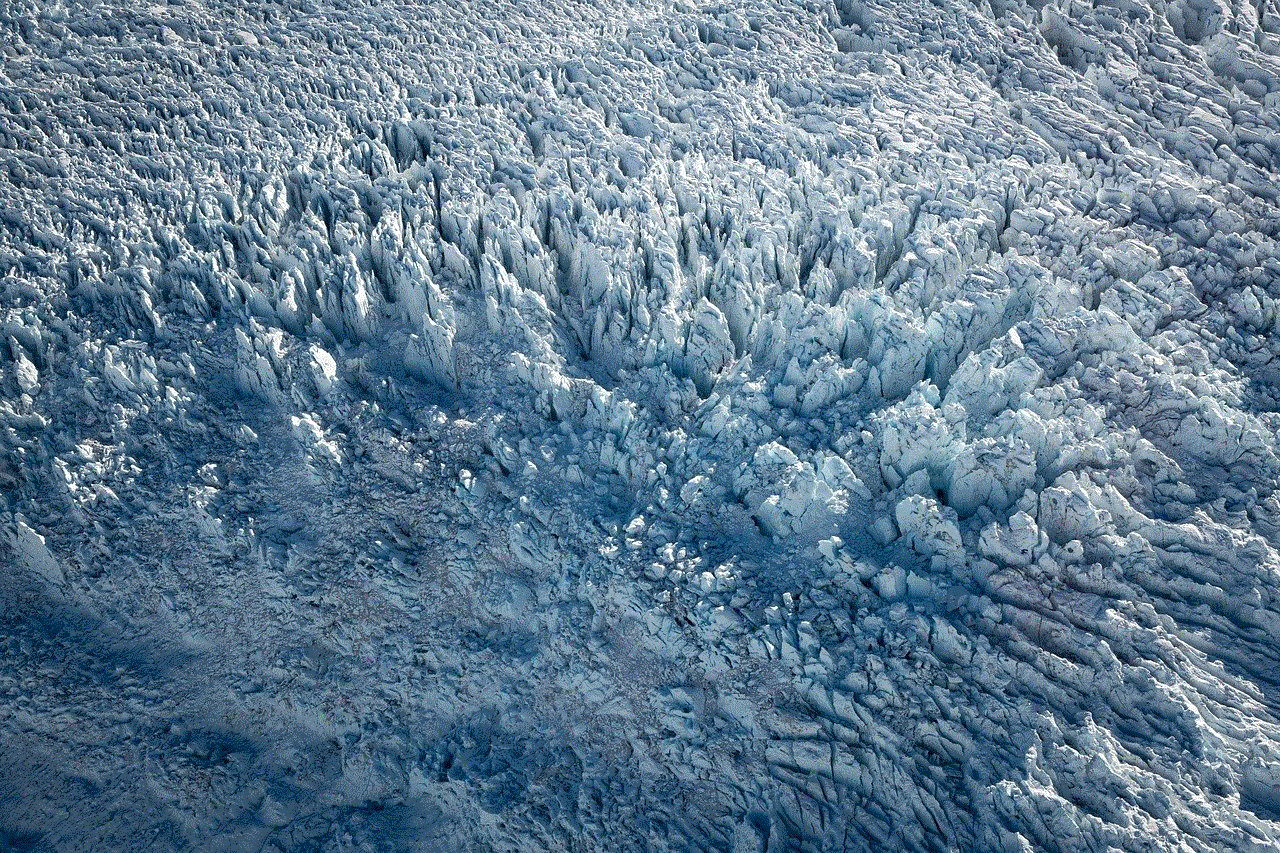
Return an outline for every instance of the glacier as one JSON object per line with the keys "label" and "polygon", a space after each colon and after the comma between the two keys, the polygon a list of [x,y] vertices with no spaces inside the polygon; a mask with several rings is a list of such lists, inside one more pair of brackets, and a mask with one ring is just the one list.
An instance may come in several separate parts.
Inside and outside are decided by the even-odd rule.
{"label": "glacier", "polygon": [[12,0],[0,12],[0,851],[981,851],[1276,851],[1280,841],[1280,9],[1273,0],[733,0],[723,2],[375,0]]}

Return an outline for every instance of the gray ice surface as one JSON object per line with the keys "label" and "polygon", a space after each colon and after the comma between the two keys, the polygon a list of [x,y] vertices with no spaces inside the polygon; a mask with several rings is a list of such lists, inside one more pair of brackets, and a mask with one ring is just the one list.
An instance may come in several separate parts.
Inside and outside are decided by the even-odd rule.
{"label": "gray ice surface", "polygon": [[11,0],[0,16],[0,851],[723,851],[733,853],[880,851],[1216,853],[1280,848],[1280,8],[1274,0],[727,0],[721,3],[320,0]]}

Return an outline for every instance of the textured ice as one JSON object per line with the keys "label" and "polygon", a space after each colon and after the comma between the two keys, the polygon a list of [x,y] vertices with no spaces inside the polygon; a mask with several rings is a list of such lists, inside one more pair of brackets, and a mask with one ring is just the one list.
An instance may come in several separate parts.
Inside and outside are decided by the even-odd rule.
{"label": "textured ice", "polygon": [[17,2],[0,10],[0,850],[58,851],[1067,851],[1273,851],[1280,843],[1280,12],[1274,2],[1207,0],[576,2]]}

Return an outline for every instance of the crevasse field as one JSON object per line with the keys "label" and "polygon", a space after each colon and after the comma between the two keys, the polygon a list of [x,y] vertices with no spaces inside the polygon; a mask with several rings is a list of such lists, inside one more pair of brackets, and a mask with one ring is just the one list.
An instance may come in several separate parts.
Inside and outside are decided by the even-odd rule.
{"label": "crevasse field", "polygon": [[171,0],[167,3],[11,0],[0,15],[0,851],[656,851],[1273,852],[1280,844],[1280,10],[1275,0],[728,0],[724,3],[455,0]]}

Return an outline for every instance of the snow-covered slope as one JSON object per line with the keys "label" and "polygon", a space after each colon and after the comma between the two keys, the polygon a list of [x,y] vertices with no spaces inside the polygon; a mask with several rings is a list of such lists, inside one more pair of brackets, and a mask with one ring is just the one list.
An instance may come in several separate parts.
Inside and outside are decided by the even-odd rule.
{"label": "snow-covered slope", "polygon": [[1273,851],[1280,842],[1280,331],[1280,9],[1273,0],[987,0],[744,0],[717,4],[170,0],[168,5],[22,1],[4,4],[0,93],[0,512],[0,846],[7,850],[822,851]]}

